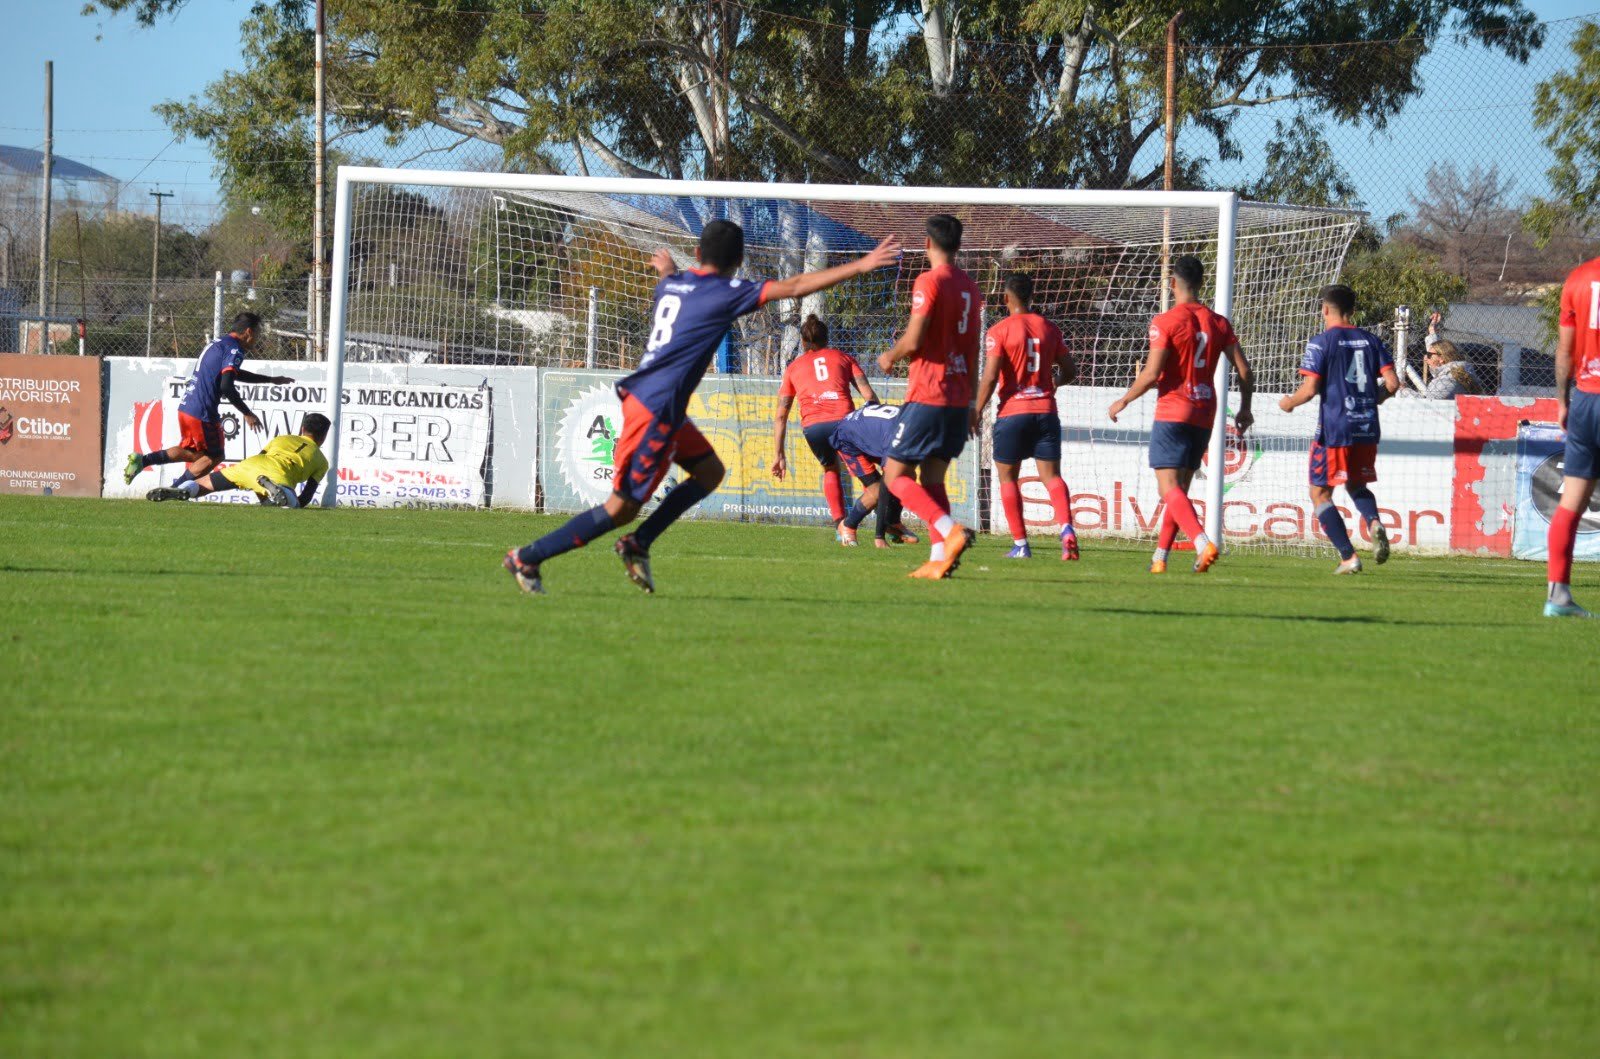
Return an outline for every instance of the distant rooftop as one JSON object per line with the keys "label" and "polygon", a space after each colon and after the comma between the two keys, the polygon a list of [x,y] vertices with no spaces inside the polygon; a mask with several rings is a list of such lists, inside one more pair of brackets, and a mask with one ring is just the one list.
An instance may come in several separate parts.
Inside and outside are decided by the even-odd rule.
{"label": "distant rooftop", "polygon": [[[39,150],[14,146],[0,145],[0,172],[35,178],[42,176],[44,153]],[[87,165],[58,155],[52,155],[52,178],[61,180],[118,183],[117,178]]]}

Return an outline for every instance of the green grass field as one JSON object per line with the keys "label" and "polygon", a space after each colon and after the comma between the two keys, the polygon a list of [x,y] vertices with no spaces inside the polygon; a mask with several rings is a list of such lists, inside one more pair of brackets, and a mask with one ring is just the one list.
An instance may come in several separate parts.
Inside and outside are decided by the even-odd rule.
{"label": "green grass field", "polygon": [[[551,527],[554,519],[488,512],[307,511],[0,498],[0,1056],[425,1056],[995,1057],[1594,1056],[1600,1053],[1600,624],[1542,620],[1542,570],[1531,563],[1402,557],[1357,579],[1332,579],[1331,561],[1232,554],[1210,575],[1146,576],[1146,552],[1086,544],[1083,563],[1007,564],[998,539],[983,541],[950,583],[906,581],[921,552],[842,551],[825,530],[686,524],[656,546],[657,597],[629,586],[605,543],[547,566],[548,597],[523,597],[497,565],[503,550]],[[1600,602],[1600,570],[1580,568],[1578,598]]]}

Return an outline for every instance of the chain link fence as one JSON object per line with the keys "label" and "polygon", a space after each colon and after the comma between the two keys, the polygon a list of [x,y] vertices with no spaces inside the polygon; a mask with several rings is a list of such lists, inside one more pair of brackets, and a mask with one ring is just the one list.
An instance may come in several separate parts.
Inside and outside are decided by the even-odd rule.
{"label": "chain link fence", "polygon": [[[444,69],[434,106],[383,99],[373,88],[417,65],[378,20],[391,5],[365,5],[331,2],[331,149],[337,159],[396,167],[832,182],[1073,187],[1161,187],[1164,52],[1138,24],[1003,25],[974,5],[927,3],[920,18],[866,4],[810,19],[726,1],[661,8],[606,37],[599,6],[585,28],[499,2],[472,11],[406,4],[407,33],[438,45],[429,61]],[[1467,349],[1487,388],[1543,385],[1552,341],[1540,299],[1598,245],[1583,232],[1561,231],[1541,245],[1523,223],[1536,200],[1548,196],[1553,155],[1533,117],[1537,86],[1574,67],[1574,44],[1593,16],[1532,26],[1517,24],[1373,43],[1260,47],[1216,42],[1213,28],[1186,28],[1178,59],[1178,186],[1234,188],[1252,199],[1364,209],[1370,222],[1345,261],[1346,276],[1365,278],[1370,319],[1388,326],[1395,305],[1412,307],[1411,341],[1420,343],[1429,310],[1444,310],[1443,335]],[[190,200],[176,216],[188,243],[168,249],[152,303],[147,267],[153,225],[145,207],[145,182],[204,183],[204,163],[77,158],[106,171],[140,170],[138,180],[107,189],[83,185],[57,203],[44,316],[84,323],[89,353],[193,353],[211,332],[219,270],[225,317],[247,306],[267,317],[278,356],[307,356],[309,241],[252,204],[242,186],[310,195],[310,140],[303,120],[273,141],[278,153],[253,157],[254,185],[229,176],[231,203]],[[23,340],[39,304],[38,179],[0,194],[0,345]],[[469,268],[408,277],[480,307],[490,332],[517,310]],[[1416,255],[1419,275],[1390,275],[1379,255],[1396,246]],[[494,77],[450,63],[488,55],[503,63]],[[50,341],[75,345],[71,322],[50,324]]]}

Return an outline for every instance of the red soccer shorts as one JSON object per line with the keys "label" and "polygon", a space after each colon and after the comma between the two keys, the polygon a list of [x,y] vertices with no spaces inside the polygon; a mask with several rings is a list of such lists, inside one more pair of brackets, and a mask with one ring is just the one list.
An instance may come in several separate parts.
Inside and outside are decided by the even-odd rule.
{"label": "red soccer shorts", "polygon": [[178,414],[180,429],[179,447],[209,456],[216,460],[220,460],[224,453],[222,432],[220,423],[216,421],[206,422],[180,410]]}
{"label": "red soccer shorts", "polygon": [[623,401],[623,429],[614,451],[615,463],[613,489],[618,494],[640,503],[647,502],[662,482],[673,461],[687,468],[713,452],[711,445],[690,419],[675,424],[651,411],[630,394]]}
{"label": "red soccer shorts", "polygon": [[869,477],[878,473],[878,468],[872,460],[866,456],[858,453],[846,451],[839,451],[839,457],[844,467],[854,478],[865,483]]}
{"label": "red soccer shorts", "polygon": [[1343,447],[1330,447],[1314,442],[1311,449],[1309,481],[1311,485],[1327,487],[1361,485],[1377,481],[1375,464],[1378,447],[1376,443],[1360,444]]}

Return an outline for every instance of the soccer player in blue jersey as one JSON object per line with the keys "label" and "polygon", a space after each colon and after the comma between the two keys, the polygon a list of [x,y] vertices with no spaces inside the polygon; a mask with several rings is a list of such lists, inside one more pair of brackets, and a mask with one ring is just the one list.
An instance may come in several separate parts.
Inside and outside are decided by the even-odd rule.
{"label": "soccer player in blue jersey", "polygon": [[856,529],[870,512],[877,510],[875,545],[880,548],[895,544],[916,544],[919,539],[902,525],[902,505],[888,489],[881,486],[882,476],[879,469],[886,458],[898,429],[901,406],[872,403],[854,411],[837,425],[829,438],[829,444],[838,455],[842,464],[861,484],[862,490],[841,522],[839,538],[853,545],[856,541]]}
{"label": "soccer player in blue jersey", "polygon": [[202,478],[218,464],[223,456],[223,438],[219,414],[220,403],[224,398],[240,412],[246,425],[259,433],[265,429],[235,390],[235,382],[286,384],[293,381],[291,377],[261,375],[241,369],[245,355],[254,349],[261,333],[261,318],[253,312],[241,312],[233,320],[230,333],[211,343],[200,356],[179,407],[180,443],[163,451],[129,454],[123,478],[129,485],[144,468],[184,461],[189,467],[174,485]]}
{"label": "soccer player in blue jersey", "polygon": [[630,580],[647,593],[655,591],[648,552],[662,532],[721,483],[725,467],[687,414],[688,403],[734,321],[771,301],[800,298],[899,261],[900,243],[892,235],[860,259],[828,269],[773,282],[735,278],[744,258],[744,234],[739,224],[719,219],[704,226],[696,253],[700,267],[678,272],[668,249],[657,250],[651,262],[661,277],[655,291],[651,333],[640,366],[616,386],[623,403],[623,429],[615,447],[614,491],[604,503],[580,514],[555,531],[522,548],[508,551],[502,564],[526,593],[543,593],[541,564],[633,521],[674,462],[688,472],[636,531],[620,539],[614,547]]}
{"label": "soccer player in blue jersey", "polygon": [[1304,380],[1296,392],[1281,399],[1280,408],[1286,412],[1321,396],[1319,423],[1310,456],[1310,494],[1317,518],[1341,558],[1335,574],[1357,574],[1363,570],[1340,512],[1333,504],[1333,487],[1343,486],[1366,524],[1374,546],[1374,561],[1380,565],[1388,559],[1390,547],[1370,485],[1377,480],[1375,462],[1380,435],[1378,406],[1399,388],[1389,350],[1378,336],[1351,324],[1356,295],[1348,285],[1330,285],[1321,291],[1321,310],[1326,330],[1309,341],[1299,370]]}

